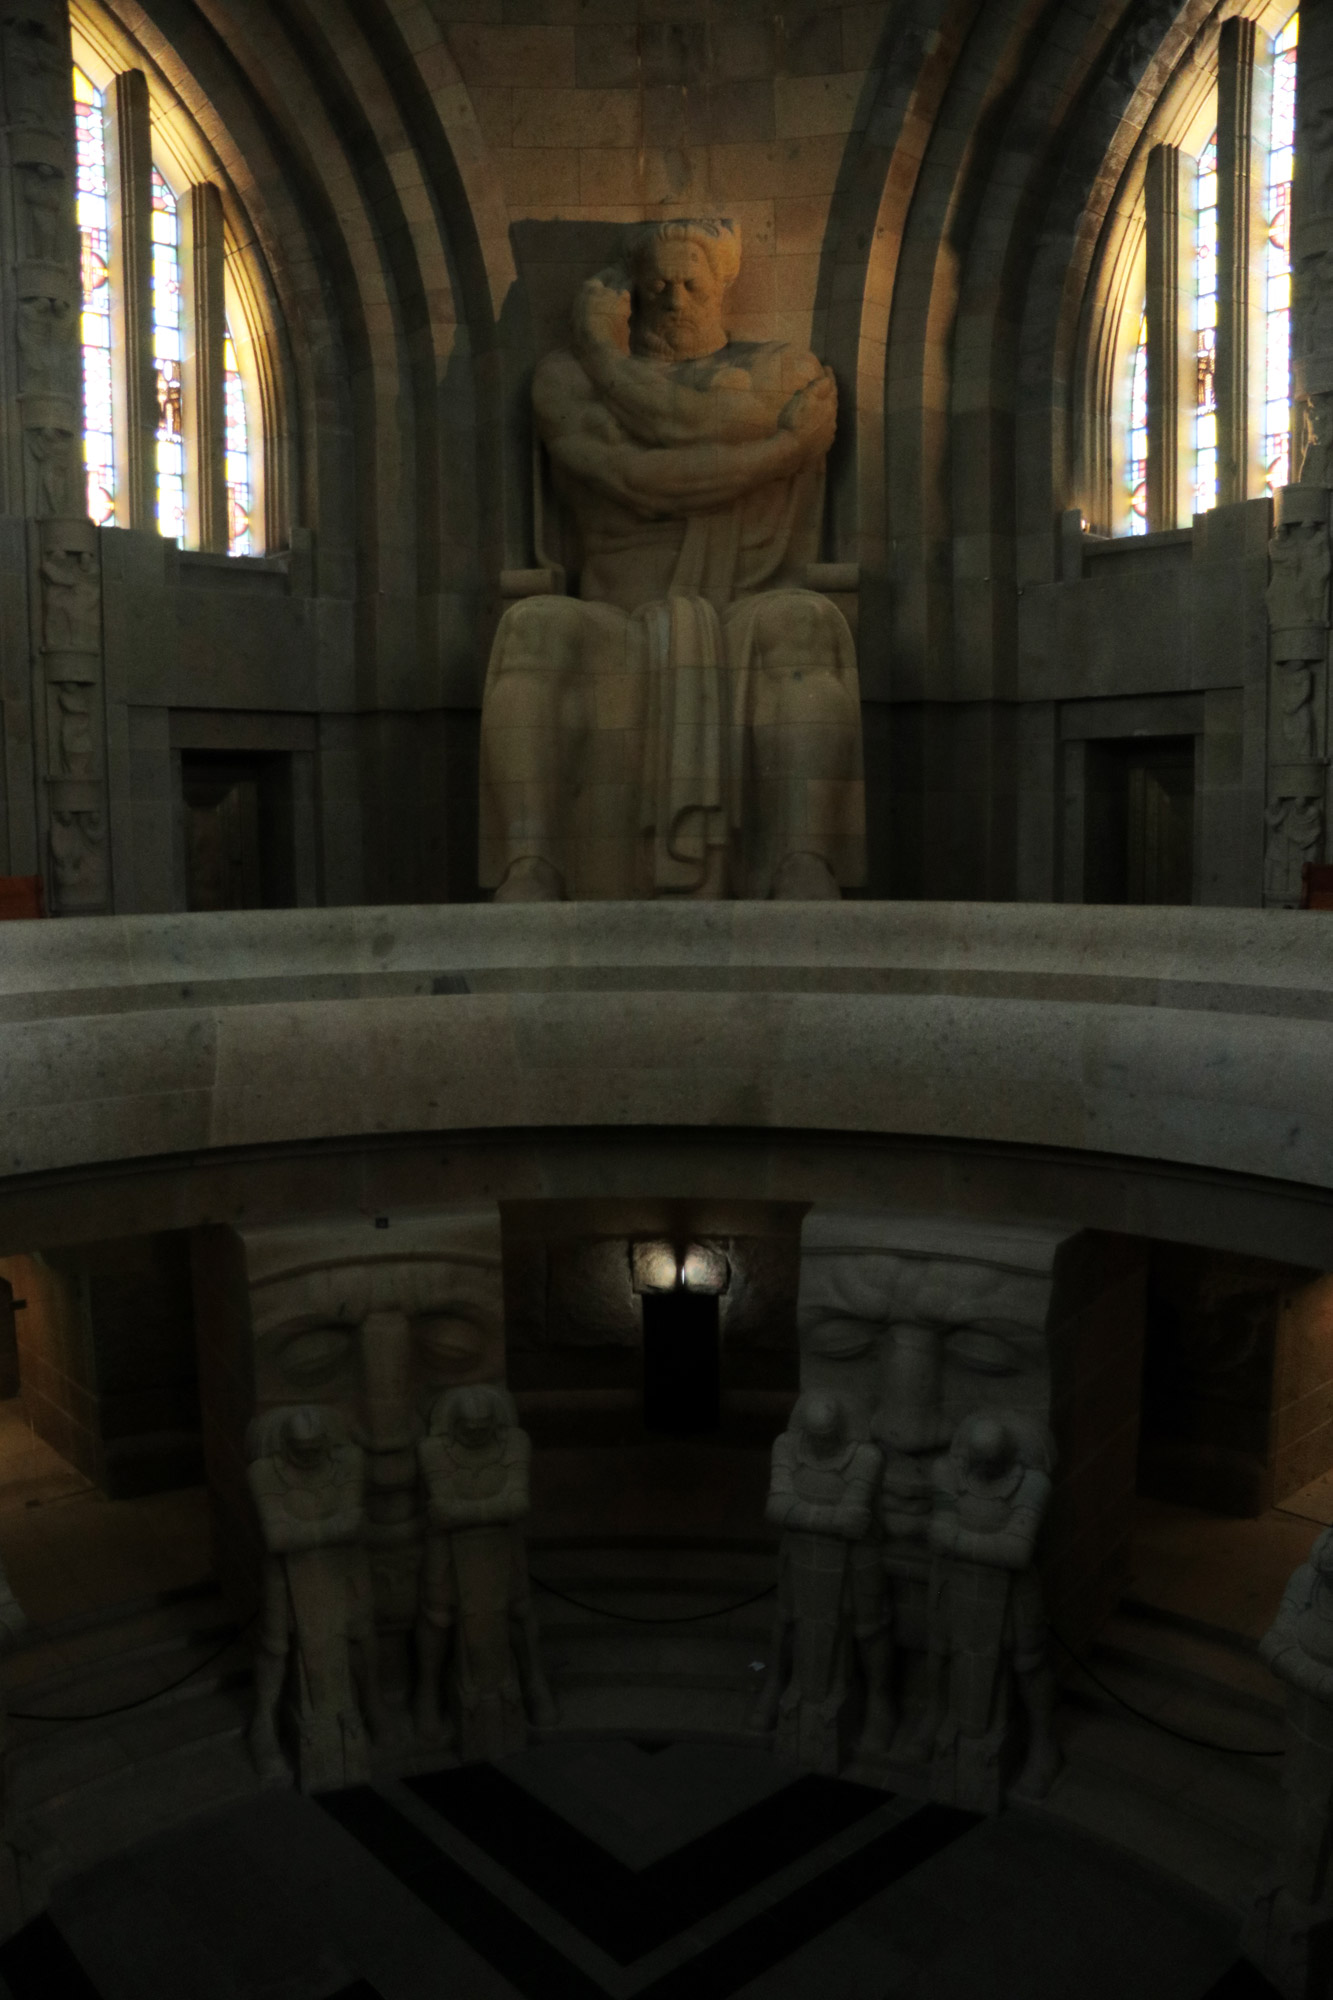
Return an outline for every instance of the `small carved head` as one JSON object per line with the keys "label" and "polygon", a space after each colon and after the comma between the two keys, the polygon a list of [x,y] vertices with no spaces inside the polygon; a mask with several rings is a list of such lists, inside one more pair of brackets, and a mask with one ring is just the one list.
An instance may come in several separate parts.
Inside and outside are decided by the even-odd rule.
{"label": "small carved head", "polygon": [[988,1476],[995,1477],[1009,1469],[1020,1456],[1018,1441],[1009,1425],[1000,1414],[982,1410],[969,1415],[959,1425],[952,1448],[954,1455]]}
{"label": "small carved head", "polygon": [[506,1392],[494,1384],[475,1384],[452,1390],[437,1399],[431,1414],[431,1430],[478,1446],[515,1422],[513,1406]]}
{"label": "small carved head", "polygon": [[631,277],[634,297],[633,344],[639,352],[675,360],[698,358],[716,352],[727,344],[727,335],[722,315],[726,292],[739,271],[741,247],[739,225],[722,218],[673,219],[639,226],[627,233],[624,258]]}
{"label": "small carved head", "polygon": [[794,1409],[791,1421],[792,1429],[811,1441],[817,1449],[833,1450],[844,1441],[847,1429],[847,1413],[843,1401],[835,1395],[816,1392],[801,1396]]}
{"label": "small carved head", "polygon": [[327,1455],[332,1442],[324,1412],[314,1406],[304,1405],[293,1409],[287,1416],[282,1428],[282,1451],[293,1464],[311,1466]]}

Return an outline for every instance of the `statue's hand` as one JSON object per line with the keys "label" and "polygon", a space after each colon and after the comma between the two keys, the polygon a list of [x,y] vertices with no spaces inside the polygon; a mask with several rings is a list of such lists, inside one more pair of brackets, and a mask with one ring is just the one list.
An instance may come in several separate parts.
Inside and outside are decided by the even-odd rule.
{"label": "statue's hand", "polygon": [[575,343],[581,358],[594,360],[629,356],[632,295],[628,288],[616,282],[617,273],[603,272],[586,281],[581,288],[574,313]]}
{"label": "statue's hand", "polygon": [[807,454],[821,457],[831,446],[836,429],[837,409],[836,383],[831,370],[826,366],[819,375],[792,396],[783,408],[779,420],[780,427],[796,434]]}

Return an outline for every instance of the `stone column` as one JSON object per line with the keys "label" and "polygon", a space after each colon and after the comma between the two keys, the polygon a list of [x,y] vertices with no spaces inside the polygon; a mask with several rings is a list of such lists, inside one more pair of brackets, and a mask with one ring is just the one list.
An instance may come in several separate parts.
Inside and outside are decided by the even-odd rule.
{"label": "stone column", "polygon": [[1265,190],[1270,109],[1269,70],[1260,58],[1261,31],[1253,21],[1237,15],[1223,23],[1219,39],[1218,116],[1218,239],[1216,369],[1219,505],[1245,501],[1257,489],[1253,482],[1265,380],[1265,322],[1262,254],[1267,239]]}
{"label": "stone column", "polygon": [[1194,229],[1193,192],[1198,161],[1171,145],[1158,145],[1149,154],[1145,187],[1146,219],[1146,307],[1148,350],[1148,526],[1152,533],[1187,525],[1193,513],[1188,473],[1193,407],[1192,377],[1194,336],[1188,329],[1188,315],[1181,310],[1181,289],[1189,271]]}
{"label": "stone column", "polygon": [[201,550],[226,554],[228,547],[227,491],[225,465],[225,276],[223,211],[220,193],[210,182],[194,184],[181,207],[183,227],[182,263],[193,276],[185,303],[185,408],[196,478],[189,484],[188,542]]}
{"label": "stone column", "polygon": [[57,0],[26,0],[7,15],[0,37],[4,116],[6,197],[0,203],[0,223],[11,286],[1,344],[10,363],[3,402],[9,437],[20,444],[4,458],[6,512],[35,521],[32,543],[33,730],[47,842],[48,906],[59,914],[105,911],[109,904],[106,828],[105,729],[102,694],[101,595],[97,531],[87,517],[79,445],[81,427],[79,246],[75,218],[71,59],[67,9]]}

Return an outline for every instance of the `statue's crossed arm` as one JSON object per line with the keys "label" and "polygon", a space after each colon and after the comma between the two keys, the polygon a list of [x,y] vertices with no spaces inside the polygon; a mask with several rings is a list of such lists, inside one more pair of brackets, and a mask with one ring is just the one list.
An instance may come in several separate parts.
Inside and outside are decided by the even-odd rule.
{"label": "statue's crossed arm", "polygon": [[580,361],[566,351],[548,356],[535,372],[533,398],[538,428],[555,465],[569,477],[647,519],[713,512],[735,504],[753,489],[795,475],[805,464],[826,454],[836,427],[836,390],[831,373],[825,369],[784,401],[773,434],[736,443],[705,435],[685,444],[651,444],[629,434]]}

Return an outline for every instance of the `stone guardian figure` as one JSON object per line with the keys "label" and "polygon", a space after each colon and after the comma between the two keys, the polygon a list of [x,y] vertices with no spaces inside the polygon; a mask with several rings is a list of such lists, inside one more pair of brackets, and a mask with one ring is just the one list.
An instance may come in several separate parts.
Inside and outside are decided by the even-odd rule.
{"label": "stone guardian figure", "polygon": [[1275,1622],[1260,1644],[1260,1655],[1287,1686],[1286,1746],[1283,1760],[1284,1820],[1276,1877],[1261,1893],[1244,1944],[1286,2000],[1313,2000],[1328,1993],[1333,1982],[1333,1528],[1318,1537],[1309,1559],[1290,1578]]}
{"label": "stone guardian figure", "polygon": [[339,1437],[321,1408],[298,1407],[271,1412],[251,1425],[249,1479],[267,1552],[255,1677],[255,1710],[248,1741],[257,1766],[266,1777],[287,1775],[279,1740],[279,1711],[285,1686],[290,1688],[290,1710],[295,1721],[298,1783],[307,1793],[365,1782],[371,1773],[365,1722],[382,1729],[370,1574],[361,1536],[364,1524],[364,1455],[360,1447]]}
{"label": "stone guardian figure", "polygon": [[976,1810],[993,1810],[1000,1801],[1010,1729],[1007,1712],[1011,1679],[1026,1721],[1026,1756],[1012,1792],[1035,1799],[1046,1795],[1062,1762],[1054,1731],[1054,1681],[1047,1654],[1047,1632],[1040,1582],[1033,1563],[1037,1534],[1050,1494],[1050,1440],[1021,1419],[1001,1411],[981,1410],[960,1422],[948,1453],[937,1461],[933,1475],[934,1501],[927,1539],[935,1555],[931,1595],[932,1652],[936,1687],[935,1754],[954,1760],[953,1801]]}
{"label": "stone guardian figure", "polygon": [[726,293],[740,266],[740,231],[732,221],[707,218],[646,223],[627,232],[622,262],[585,284],[575,307],[571,345],[540,362],[532,386],[536,427],[582,547],[579,596],[538,595],[513,605],[500,622],[489,665],[482,713],[481,880],[501,901],[664,896],[830,898],[864,881],[864,811],[858,683],[852,634],[835,605],[803,586],[806,566],[819,558],[825,460],[837,422],[834,378],[811,353],[788,343],[730,341],[724,320]]}
{"label": "stone guardian figure", "polygon": [[508,1394],[491,1384],[449,1390],[433,1406],[429,1434],[418,1443],[418,1456],[428,1495],[428,1529],[417,1636],[418,1672],[416,1723],[420,1738],[435,1741],[445,1733],[440,1705],[441,1678],[448,1661],[458,1754],[465,1761],[504,1756],[525,1746],[528,1716],[540,1727],[555,1722],[555,1707],[540,1664],[521,1525],[529,1511],[530,1440],[518,1426]]}
{"label": "stone guardian figure", "polygon": [[849,1646],[857,1647],[867,1695],[861,1749],[884,1752],[894,1731],[890,1687],[890,1639],[879,1547],[869,1538],[883,1460],[877,1446],[850,1437],[847,1408],[837,1396],[808,1393],[799,1398],[787,1430],[775,1441],[766,1518],[781,1531],[778,1611],[768,1672],[751,1716],[753,1727],[777,1727],[778,1752],[811,1769],[834,1774],[845,1760],[844,1731],[851,1687]]}

